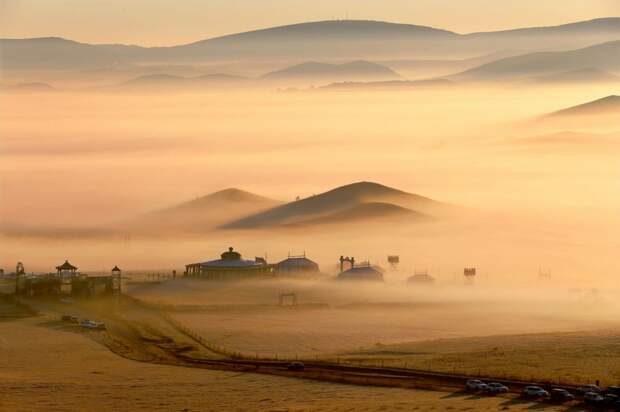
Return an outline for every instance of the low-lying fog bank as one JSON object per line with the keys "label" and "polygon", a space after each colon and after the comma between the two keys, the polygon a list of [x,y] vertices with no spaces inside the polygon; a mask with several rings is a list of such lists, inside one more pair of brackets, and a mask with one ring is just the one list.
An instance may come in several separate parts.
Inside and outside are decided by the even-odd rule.
{"label": "low-lying fog bank", "polygon": [[[162,304],[176,319],[218,345],[250,355],[273,356],[326,356],[345,351],[354,351],[384,345],[444,338],[560,332],[587,331],[619,328],[620,291],[570,288],[566,285],[553,284],[551,280],[542,280],[521,286],[479,283],[471,285],[456,284],[420,285],[406,283],[400,274],[391,274],[387,283],[323,280],[295,280],[220,282],[181,280],[154,285],[131,286],[128,293],[147,302]],[[279,293],[297,293],[297,307],[278,306]]]}

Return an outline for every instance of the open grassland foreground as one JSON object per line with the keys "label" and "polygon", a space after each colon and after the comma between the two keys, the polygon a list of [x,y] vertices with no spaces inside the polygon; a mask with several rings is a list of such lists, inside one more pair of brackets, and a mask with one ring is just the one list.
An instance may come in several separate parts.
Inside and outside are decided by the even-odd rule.
{"label": "open grassland foreground", "polygon": [[[507,395],[496,397],[480,397],[451,389],[461,378],[429,374],[425,376],[413,372],[348,367],[344,365],[308,364],[307,371],[297,372],[287,371],[286,362],[255,361],[226,359],[185,338],[153,312],[135,305],[134,300],[122,300],[119,304],[112,302],[60,304],[56,303],[26,302],[38,308],[39,315],[0,323],[0,333],[4,356],[0,360],[0,376],[4,389],[0,398],[0,411],[40,411],[97,410],[200,411],[230,410],[243,411],[285,411],[464,410],[489,411],[505,409],[524,410],[532,407],[532,403]],[[60,321],[57,314],[65,311],[104,320],[109,329],[105,331],[85,331],[76,326]],[[434,391],[415,389],[431,385]],[[547,410],[562,410],[550,404]],[[302,377],[310,379],[289,379],[285,377]],[[114,356],[106,347],[121,356]]]}
{"label": "open grassland foreground", "polygon": [[[255,374],[181,367],[132,361],[115,355],[84,334],[49,327],[40,317],[0,323],[0,334],[4,356],[0,357],[0,379],[3,388],[0,397],[0,410],[13,412],[52,411],[184,411],[188,412],[209,411],[390,411],[497,411],[507,407],[511,410],[526,410],[533,405],[510,397],[479,397],[466,394],[342,384]],[[562,410],[551,405],[547,411]]]}
{"label": "open grassland foreground", "polygon": [[[10,400],[17,393],[29,392],[37,387],[32,376],[44,374],[45,367],[36,373],[23,363],[18,368],[10,363],[23,359],[40,356],[47,346],[53,345],[59,365],[55,366],[55,379],[65,379],[57,372],[71,370],[72,380],[83,371],[84,365],[72,364],[79,355],[80,346],[71,346],[71,350],[62,349],[62,341],[79,339],[101,344],[122,357],[140,362],[142,367],[131,366],[146,371],[137,387],[142,388],[155,384],[149,381],[149,373],[153,372],[161,382],[161,376],[155,366],[168,367],[184,366],[193,369],[216,369],[230,373],[249,372],[267,375],[279,375],[340,384],[344,383],[371,386],[455,392],[448,396],[427,395],[426,392],[409,392],[415,398],[421,393],[423,397],[408,405],[412,409],[429,410],[433,409],[492,410],[509,407],[524,408],[532,403],[508,396],[492,399],[462,393],[467,376],[456,374],[388,367],[373,367],[345,364],[344,360],[355,363],[354,358],[330,359],[326,358],[307,362],[304,371],[288,371],[288,360],[273,360],[253,359],[212,344],[175,320],[174,315],[164,315],[151,304],[146,304],[133,298],[123,297],[119,300],[112,299],[99,301],[66,303],[25,301],[41,314],[24,320],[1,323],[8,358],[3,361],[0,377],[9,383]],[[81,318],[85,317],[105,321],[107,331],[86,331],[60,320],[60,314],[69,312]],[[95,354],[91,350],[82,360],[97,366],[94,374],[121,373],[106,365],[110,358],[99,351]],[[96,388],[103,395],[110,395],[115,399],[121,399],[128,394],[117,395],[115,389],[130,390],[123,383]],[[341,410],[340,398],[333,398],[331,404],[325,403],[325,410]],[[517,393],[527,382],[504,380]],[[70,389],[88,392],[93,389],[86,384],[76,384],[74,380]],[[360,406],[357,410],[386,409],[370,402]],[[54,406],[49,408],[36,407],[20,409],[13,404],[13,408],[4,410],[54,410]],[[17,335],[30,339],[26,346],[20,347],[15,340]],[[286,401],[295,406],[305,401],[292,395]],[[239,410],[253,410],[272,409],[256,404]],[[428,396],[442,401],[436,404],[423,402]],[[385,410],[405,408],[401,405],[393,404]],[[38,388],[48,390],[53,386],[39,384]],[[305,407],[297,408],[288,406],[285,410],[305,410]],[[59,406],[52,399],[43,405]],[[217,410],[204,405],[197,410]],[[169,408],[156,407],[151,409],[173,410]],[[170,390],[169,385],[159,389],[165,391]],[[64,398],[56,394],[56,402]],[[347,389],[356,393],[362,389]],[[363,356],[377,356],[371,352]],[[188,372],[188,376],[195,376],[195,372]],[[175,376],[180,369],[173,368]],[[207,377],[214,371],[205,371]],[[376,388],[367,390],[376,393]],[[133,400],[143,400],[138,396]],[[164,402],[159,406],[171,404]],[[311,388],[317,384],[308,384]]]}

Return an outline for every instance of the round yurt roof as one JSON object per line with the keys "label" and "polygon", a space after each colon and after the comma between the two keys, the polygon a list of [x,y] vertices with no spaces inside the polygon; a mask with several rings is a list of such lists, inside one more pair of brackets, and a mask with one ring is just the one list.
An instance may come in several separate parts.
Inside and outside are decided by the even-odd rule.
{"label": "round yurt roof", "polygon": [[302,257],[289,257],[286,259],[278,263],[278,266],[305,267],[318,267],[318,264],[309,259],[304,256]]}
{"label": "round yurt roof", "polygon": [[371,280],[378,280],[383,281],[383,274],[380,270],[370,265],[365,266],[356,266],[345,271],[339,274],[337,278],[343,280],[348,279]]}

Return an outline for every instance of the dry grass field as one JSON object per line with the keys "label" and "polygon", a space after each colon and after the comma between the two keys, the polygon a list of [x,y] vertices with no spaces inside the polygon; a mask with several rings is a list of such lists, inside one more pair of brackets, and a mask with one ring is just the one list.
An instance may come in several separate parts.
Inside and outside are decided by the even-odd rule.
{"label": "dry grass field", "polygon": [[401,367],[489,376],[526,380],[532,379],[574,384],[589,383],[599,380],[604,385],[616,385],[620,380],[620,329],[609,330],[517,335],[504,335],[487,337],[448,339],[390,345],[378,345],[374,348],[364,351],[341,354],[340,359],[345,362]]}
{"label": "dry grass field", "polygon": [[[215,283],[200,281],[184,281],[136,289],[133,293],[145,301],[163,303],[175,319],[218,346],[252,357],[322,359],[366,365],[402,367],[477,375],[583,383],[598,379],[607,384],[616,384],[620,378],[620,325],[615,318],[615,305],[607,304],[612,296],[594,291],[570,291],[552,294],[512,289],[507,293],[479,288],[420,288],[412,290],[393,285],[358,285],[324,281],[293,282],[289,281],[237,283]],[[278,292],[290,290],[298,292],[300,304],[296,307],[280,307],[276,305]]]}
{"label": "dry grass field", "polygon": [[119,357],[89,338],[87,333],[62,331],[52,328],[45,316],[0,323],[0,346],[4,355],[0,358],[0,380],[4,384],[0,399],[0,411],[89,411],[95,409],[102,411],[186,411],[384,411],[414,410],[425,411],[492,411],[505,409],[526,410],[534,405],[509,398],[479,398],[461,394],[335,384],[271,376],[186,368],[137,362]]}
{"label": "dry grass field", "polygon": [[[346,308],[292,309],[287,308],[275,309],[220,310],[212,312],[173,315],[177,320],[220,345],[251,355],[308,356],[323,355],[394,343],[442,338],[477,336],[501,333],[533,333],[546,331],[552,321],[544,319],[528,324],[516,325],[524,320],[517,315],[505,318],[503,314],[485,317],[485,312],[489,307],[469,310],[465,306],[453,305],[440,306],[430,305],[391,308],[366,306]],[[554,329],[568,331],[578,329],[578,322],[558,321]]]}

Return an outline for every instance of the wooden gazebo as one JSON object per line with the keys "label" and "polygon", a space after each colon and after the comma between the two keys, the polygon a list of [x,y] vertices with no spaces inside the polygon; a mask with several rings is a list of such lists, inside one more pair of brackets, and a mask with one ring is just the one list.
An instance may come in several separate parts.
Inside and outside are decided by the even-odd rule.
{"label": "wooden gazebo", "polygon": [[58,276],[63,277],[73,277],[76,275],[78,268],[69,263],[68,260],[64,260],[66,261],[61,265],[56,267]]}

